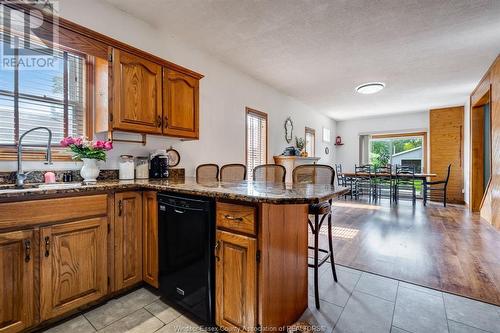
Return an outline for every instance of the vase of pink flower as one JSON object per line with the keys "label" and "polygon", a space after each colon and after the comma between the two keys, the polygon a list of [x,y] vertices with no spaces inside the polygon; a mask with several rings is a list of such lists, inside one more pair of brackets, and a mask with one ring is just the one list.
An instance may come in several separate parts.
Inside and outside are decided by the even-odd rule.
{"label": "vase of pink flower", "polygon": [[100,140],[92,141],[82,137],[67,137],[60,141],[61,146],[69,148],[73,154],[72,159],[84,161],[80,174],[82,176],[84,183],[95,183],[100,172],[98,164],[98,161],[106,161],[106,152],[113,148],[111,141],[102,141]]}

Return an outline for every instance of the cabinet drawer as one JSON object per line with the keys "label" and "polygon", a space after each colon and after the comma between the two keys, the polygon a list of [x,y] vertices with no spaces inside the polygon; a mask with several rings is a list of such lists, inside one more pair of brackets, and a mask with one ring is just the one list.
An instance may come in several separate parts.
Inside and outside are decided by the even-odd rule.
{"label": "cabinet drawer", "polygon": [[66,197],[62,198],[4,203],[0,204],[0,228],[23,227],[40,223],[46,223],[62,221],[79,218],[98,216],[107,214],[107,194],[72,197]]}
{"label": "cabinet drawer", "polygon": [[219,202],[217,202],[216,209],[216,226],[239,232],[255,235],[256,231],[255,222],[256,208],[252,206],[241,205]]}

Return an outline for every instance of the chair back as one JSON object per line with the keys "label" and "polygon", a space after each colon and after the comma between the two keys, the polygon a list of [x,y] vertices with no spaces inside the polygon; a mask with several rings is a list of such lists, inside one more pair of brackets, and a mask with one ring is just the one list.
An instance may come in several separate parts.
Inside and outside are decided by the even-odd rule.
{"label": "chair back", "polygon": [[196,169],[196,178],[197,182],[200,181],[218,181],[219,179],[219,166],[216,164],[200,164]]}
{"label": "chair back", "polygon": [[246,166],[242,164],[227,164],[223,166],[222,166],[220,170],[220,180],[224,182],[241,181],[245,180],[246,178]]}
{"label": "chair back", "polygon": [[376,179],[392,179],[393,176],[392,171],[392,165],[388,164],[389,165],[375,167],[375,175]]}
{"label": "chair back", "polygon": [[410,166],[396,165],[396,182],[399,184],[414,185],[415,183],[415,168],[414,166]]}
{"label": "chair back", "polygon": [[342,165],[340,164],[335,164],[335,169],[337,176],[337,185],[340,186],[344,186],[345,182],[345,178],[342,171]]}
{"label": "chair back", "polygon": [[335,177],[335,171],[332,167],[328,165],[314,164],[309,164],[305,165],[301,165],[294,168],[292,176],[294,184],[329,184],[333,186]]}
{"label": "chair back", "polygon": [[372,175],[372,165],[370,164],[367,164],[363,165],[359,165],[361,166],[355,165],[355,174],[357,178],[363,178],[370,179]]}
{"label": "chair back", "polygon": [[447,175],[445,181],[445,188],[447,187],[451,171],[451,165],[452,167],[451,162],[448,166],[447,171]]}
{"label": "chair back", "polygon": [[253,170],[253,181],[258,181],[276,183],[285,183],[286,170],[284,166],[275,164],[265,164],[257,166]]}

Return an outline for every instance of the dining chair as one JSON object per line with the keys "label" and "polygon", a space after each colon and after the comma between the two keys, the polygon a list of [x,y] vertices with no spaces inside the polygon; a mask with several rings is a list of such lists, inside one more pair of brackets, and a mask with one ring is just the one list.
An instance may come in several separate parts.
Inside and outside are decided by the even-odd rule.
{"label": "dining chair", "polygon": [[216,164],[200,164],[196,169],[196,181],[218,181],[219,179],[219,166]]}
{"label": "dining chair", "polygon": [[253,170],[253,181],[258,181],[274,183],[285,183],[286,170],[284,166],[275,164],[265,164],[257,166]]}
{"label": "dining chair", "polygon": [[392,203],[393,197],[394,183],[392,165],[388,165],[375,167],[374,191],[374,195],[376,199],[383,198],[388,198]]}
{"label": "dining chair", "polygon": [[394,191],[394,201],[398,204],[400,199],[408,199],[412,200],[414,206],[416,202],[416,187],[415,170],[414,166],[404,166],[396,165],[396,169]]}
{"label": "dining chair", "polygon": [[[425,180],[423,186],[423,194],[424,206],[428,203],[426,202],[432,198],[434,199],[438,196],[438,198],[443,200],[442,201],[445,208],[447,204],[447,188],[451,170],[451,164],[449,164],[447,170],[447,174],[445,179],[438,181],[429,181]],[[439,197],[440,193],[443,197]]]}
{"label": "dining chair", "polygon": [[335,164],[335,168],[337,179],[337,185],[349,188],[349,192],[344,195],[345,200],[349,195],[351,199],[356,195],[357,189],[357,182],[355,177],[348,177],[343,173],[341,164]]}
{"label": "dining chair", "polygon": [[361,195],[368,195],[369,199],[372,199],[374,192],[374,178],[372,173],[373,169],[371,164],[366,164],[364,165],[355,165],[355,177],[357,181],[357,188],[356,199]]}
{"label": "dining chair", "polygon": [[[309,249],[314,250],[314,254],[313,263],[308,263],[308,267],[314,268],[314,281],[315,303],[316,308],[320,310],[319,291],[319,267],[325,263],[329,259],[330,259],[334,281],[337,282],[337,277],[333,252],[332,229],[332,216],[331,212],[332,198],[330,200],[316,204],[310,204],[308,207],[308,214],[314,216],[314,224],[311,220],[308,215],[307,222],[314,237],[314,242],[313,246],[308,246]],[[292,176],[294,184],[321,184],[334,185],[335,175],[335,171],[330,165],[311,164],[313,165],[301,165],[294,168]],[[321,231],[321,227],[326,217],[328,224],[328,234],[329,250],[319,248],[319,235]],[[325,254],[320,260],[319,256],[320,252]]]}
{"label": "dining chair", "polygon": [[220,180],[223,182],[227,182],[242,181],[246,179],[246,175],[247,171],[246,166],[242,164],[226,164],[221,167],[220,172]]}

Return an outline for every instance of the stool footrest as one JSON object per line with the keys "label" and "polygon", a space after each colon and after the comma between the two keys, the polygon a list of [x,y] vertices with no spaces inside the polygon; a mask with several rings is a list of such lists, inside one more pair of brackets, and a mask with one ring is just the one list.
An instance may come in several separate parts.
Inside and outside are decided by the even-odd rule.
{"label": "stool footrest", "polygon": [[[324,249],[318,248],[318,252],[326,253],[325,254],[325,256],[324,256],[318,260],[318,267],[320,267],[322,265],[329,259],[330,255],[330,251]],[[314,268],[315,267],[314,263],[308,263],[308,267]],[[309,249],[314,250],[314,247],[308,246]]]}

